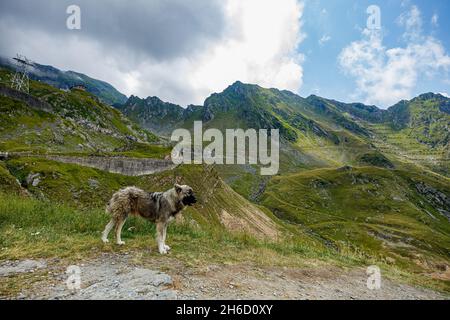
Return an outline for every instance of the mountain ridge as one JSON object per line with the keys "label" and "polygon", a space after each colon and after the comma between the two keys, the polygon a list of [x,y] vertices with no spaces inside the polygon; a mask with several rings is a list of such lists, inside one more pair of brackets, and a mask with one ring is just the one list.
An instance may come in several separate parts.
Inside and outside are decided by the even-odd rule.
{"label": "mountain ridge", "polygon": [[[87,91],[95,95],[104,102],[111,105],[124,103],[127,99],[126,95],[121,93],[109,83],[105,81],[92,78],[84,74],[74,71],[64,71],[49,65],[45,65],[37,63],[33,63],[33,65],[29,70],[29,74],[31,79],[46,83],[60,89],[69,89],[73,86],[80,85],[84,85]],[[0,66],[12,70],[16,70],[17,68],[16,64],[10,59],[0,56]]]}
{"label": "mountain ridge", "polygon": [[[277,92],[292,99],[297,99],[306,102],[310,102],[319,100],[329,102],[337,106],[339,111],[347,112],[363,120],[375,122],[382,122],[390,119],[395,110],[399,105],[411,103],[419,100],[438,99],[446,102],[441,111],[450,114],[450,99],[439,93],[435,93],[431,92],[423,93],[409,100],[404,99],[385,109],[379,107],[375,105],[369,105],[359,102],[352,102],[348,103],[338,101],[334,99],[326,98],[312,94],[306,97],[303,97],[289,90],[280,90],[276,88],[264,88],[256,84],[245,83],[238,80],[227,87],[221,92],[216,92],[209,95],[205,100],[202,106],[206,109],[211,106],[209,102],[218,96],[226,94],[236,94],[244,97],[248,97],[257,90],[267,90]],[[188,109],[190,105],[184,108],[180,105],[172,103],[168,101],[162,101],[158,96],[150,96],[143,98],[133,95],[128,98],[127,102],[117,107],[126,112],[126,108],[130,101],[136,102],[136,99],[145,100],[151,99],[156,100],[162,105],[169,106],[179,114]],[[149,107],[157,105],[155,103]]]}

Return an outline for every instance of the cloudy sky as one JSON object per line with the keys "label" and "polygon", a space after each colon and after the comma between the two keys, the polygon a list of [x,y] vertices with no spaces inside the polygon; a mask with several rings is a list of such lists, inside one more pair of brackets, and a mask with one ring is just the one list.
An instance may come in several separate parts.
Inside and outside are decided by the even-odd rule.
{"label": "cloudy sky", "polygon": [[[220,92],[236,80],[293,91],[303,96],[314,94],[343,101],[359,101],[384,107],[424,92],[450,93],[450,2],[441,0],[382,0],[376,1],[354,0],[135,0],[0,0],[0,55],[9,56],[21,53],[42,64],[49,64],[64,70],[74,70],[111,83],[122,93],[144,97],[156,95],[165,100],[183,105],[200,104],[213,92]],[[81,30],[69,30],[66,26],[67,6],[77,4],[81,9]],[[381,29],[367,29],[367,8],[373,4],[379,6],[381,15]]]}

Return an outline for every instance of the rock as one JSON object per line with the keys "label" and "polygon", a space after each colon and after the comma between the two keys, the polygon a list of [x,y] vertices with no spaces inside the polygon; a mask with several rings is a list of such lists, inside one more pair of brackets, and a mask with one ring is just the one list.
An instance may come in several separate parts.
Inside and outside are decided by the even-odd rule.
{"label": "rock", "polygon": [[31,186],[35,187],[39,184],[41,180],[40,177],[40,173],[34,173],[32,172],[27,176],[26,181],[26,186],[33,185]]}
{"label": "rock", "polygon": [[202,116],[202,120],[203,122],[207,122],[213,120],[214,118],[214,114],[210,108],[208,107],[210,106],[205,106],[204,111]]}
{"label": "rock", "polygon": [[20,293],[17,297],[18,300],[22,300],[26,299],[26,295],[25,295],[22,293]]}
{"label": "rock", "polygon": [[41,180],[39,178],[35,178],[32,183],[33,188],[34,187],[38,186],[38,184],[39,184]]}
{"label": "rock", "polygon": [[7,152],[0,152],[0,160],[8,160],[9,158],[9,153]]}
{"label": "rock", "polygon": [[345,166],[338,168],[337,171],[352,171],[353,169],[354,168],[348,165],[345,165]]}
{"label": "rock", "polygon": [[22,260],[24,261],[7,262],[0,265],[0,276],[8,276],[13,274],[22,273],[33,272],[38,269],[42,269],[47,267],[46,261],[42,260]]}
{"label": "rock", "polygon": [[158,294],[158,299],[167,300],[172,300],[177,299],[177,293],[173,290],[164,290]]}

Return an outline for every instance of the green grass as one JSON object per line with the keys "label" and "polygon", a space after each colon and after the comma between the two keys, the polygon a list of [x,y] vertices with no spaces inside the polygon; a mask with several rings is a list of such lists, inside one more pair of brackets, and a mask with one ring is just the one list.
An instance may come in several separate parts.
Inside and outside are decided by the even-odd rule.
{"label": "green grass", "polygon": [[[0,193],[0,260],[33,259],[41,258],[50,259],[55,258],[59,261],[74,262],[96,257],[101,252],[123,253],[133,251],[149,257],[158,255],[154,238],[155,226],[140,218],[130,217],[124,227],[122,239],[126,241],[126,246],[116,246],[111,237],[111,243],[103,244],[100,239],[101,231],[110,218],[103,210],[80,210],[52,202]],[[263,267],[283,266],[305,268],[321,265],[331,265],[344,267],[366,266],[375,263],[382,268],[388,278],[394,278],[414,284],[423,285],[440,290],[449,290],[441,282],[409,273],[369,256],[354,248],[343,246],[339,252],[295,237],[278,241],[259,240],[246,234],[232,233],[212,228],[199,228],[184,220],[184,222],[175,222],[168,228],[168,242],[172,248],[171,257],[179,260],[189,267],[198,268],[212,263],[227,264],[239,264],[243,263]],[[16,277],[0,282],[0,291],[3,296],[20,290],[21,286],[30,285],[28,278]]]}
{"label": "green grass", "polygon": [[27,177],[33,174],[39,174],[41,182],[36,186],[28,185],[27,188],[30,193],[40,198],[58,201],[64,201],[72,205],[83,208],[88,207],[92,208],[103,207],[115,191],[126,185],[139,185],[139,179],[116,174],[110,173],[95,169],[71,164],[67,164],[40,158],[26,157],[7,161],[7,166],[12,175],[18,179],[22,184],[26,183]]}
{"label": "green grass", "polygon": [[5,164],[3,161],[0,161],[0,192],[9,192],[13,194],[19,194],[20,192],[20,187],[16,180],[16,178],[10,173]]}
{"label": "green grass", "polygon": [[[4,164],[5,172],[5,178],[17,179],[21,184],[26,185],[28,192],[40,199],[60,202],[76,208],[86,209],[103,208],[114,192],[125,186],[134,185],[149,191],[158,191],[170,189],[176,181],[192,186],[198,195],[200,205],[186,209],[186,214],[190,216],[201,226],[209,226],[220,229],[224,229],[219,218],[224,211],[234,217],[249,219],[247,225],[251,228],[257,230],[252,225],[253,214],[260,214],[260,209],[247,201],[224,183],[219,176],[217,171],[212,166],[180,166],[175,169],[147,176],[134,177],[111,173],[92,168],[84,167],[74,164],[68,164],[36,157],[11,158]],[[27,177],[39,174],[40,183],[35,186],[27,182]],[[270,229],[275,229],[280,222],[275,217]]]}
{"label": "green grass", "polygon": [[[0,259],[45,258],[57,257],[62,258],[86,257],[91,255],[92,251],[111,250],[121,250],[112,244],[103,244],[99,239],[104,226],[109,220],[109,215],[100,209],[88,210],[75,209],[68,206],[26,197],[12,196],[0,193]],[[242,251],[257,249],[264,249],[271,250],[281,256],[289,256],[301,254],[298,258],[326,258],[331,256],[323,247],[292,241],[286,243],[262,241],[247,235],[233,234],[206,227],[200,228],[194,226],[185,220],[185,222],[175,223],[169,228],[169,240],[178,251],[181,257],[197,259],[204,254],[210,257],[207,261],[220,260],[241,260]],[[123,239],[127,241],[127,249],[155,249],[155,245],[148,239],[153,237],[155,232],[154,225],[140,218],[130,217],[127,221],[123,233]],[[132,225],[134,229],[127,229]],[[234,255],[230,256],[230,250]]]}

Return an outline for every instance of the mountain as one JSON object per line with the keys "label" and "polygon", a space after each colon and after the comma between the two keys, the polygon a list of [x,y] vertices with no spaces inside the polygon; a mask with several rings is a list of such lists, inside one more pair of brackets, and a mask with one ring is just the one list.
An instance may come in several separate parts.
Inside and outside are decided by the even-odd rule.
{"label": "mountain", "polygon": [[433,147],[448,146],[450,139],[450,132],[449,128],[450,122],[450,99],[439,94],[427,93],[419,96],[409,101],[402,101],[391,107],[387,110],[388,118],[393,128],[399,131],[406,129],[410,129],[409,136],[421,143]]}
{"label": "mountain", "polygon": [[123,105],[117,105],[116,108],[123,112],[128,117],[138,123],[142,126],[152,131],[162,135],[169,135],[174,128],[182,126],[184,119],[184,109],[178,105],[170,103],[164,102],[157,97],[149,97],[144,100],[132,95]]}
{"label": "mountain", "polygon": [[86,153],[122,151],[135,149],[150,143],[156,143],[159,139],[156,135],[139,127],[124,116],[116,109],[100,101],[97,97],[86,91],[76,89],[64,91],[43,83],[35,81],[30,81],[30,94],[24,94],[8,87],[13,73],[5,69],[0,69],[0,150],[6,151],[49,152],[82,152]]}
{"label": "mountain", "polygon": [[[46,65],[42,65],[34,62],[33,65],[29,70],[31,79],[43,82],[61,89],[69,89],[74,86],[79,85],[83,85],[87,91],[95,95],[100,98],[100,100],[109,105],[118,104],[123,104],[128,99],[125,95],[121,93],[108,83],[100,80],[94,79],[81,73],[70,71],[62,71],[54,67]],[[0,67],[6,68],[14,71],[17,67],[13,60],[0,56]]]}
{"label": "mountain", "polygon": [[179,106],[162,101],[155,97],[144,99],[132,97],[123,105],[119,107],[124,114],[137,121],[143,126],[166,136],[174,129],[180,127],[192,128],[193,120],[202,120],[205,127],[217,128],[223,130],[227,128],[279,128],[289,163],[312,167],[317,166],[337,166],[357,164],[360,158],[367,153],[382,152],[391,158],[420,165],[445,175],[449,175],[449,165],[447,160],[449,156],[449,129],[450,120],[449,109],[450,99],[439,94],[427,93],[408,101],[402,101],[386,110],[358,103],[344,103],[319,97],[314,95],[304,98],[285,90],[269,89],[237,81],[220,93],[215,93],[206,99],[203,106],[191,106],[185,109]]}
{"label": "mountain", "polygon": [[394,131],[401,131],[404,129],[413,129],[408,135],[415,139],[420,143],[433,147],[440,146],[446,146],[449,142],[449,134],[448,127],[450,120],[450,99],[440,94],[428,93],[419,96],[408,101],[404,100],[390,107],[386,110],[380,109],[375,106],[368,106],[358,103],[348,104],[313,96],[307,98],[308,102],[314,105],[325,103],[332,107],[334,107],[343,114],[348,113],[355,121],[365,121],[371,124],[381,124],[389,125]]}
{"label": "mountain", "polygon": [[189,106],[186,110],[177,105],[165,103],[156,98],[140,99],[136,97],[131,98],[119,109],[127,116],[138,121],[144,127],[155,130],[158,134],[167,135],[174,129],[178,127],[192,128],[193,121],[202,120],[205,128],[217,128],[223,130],[227,128],[251,128],[258,129],[275,128],[279,129],[283,144],[288,150],[286,152],[294,154],[290,158],[304,164],[309,163],[334,162],[335,156],[323,154],[318,157],[311,146],[318,146],[322,149],[327,148],[333,149],[339,146],[340,150],[344,144],[360,144],[359,139],[355,139],[354,135],[368,136],[368,132],[357,124],[342,116],[335,110],[328,122],[321,121],[328,113],[321,114],[304,99],[292,93],[275,89],[266,89],[256,85],[244,84],[238,81],[220,93],[215,93],[206,99],[203,106]]}
{"label": "mountain", "polygon": [[439,94],[427,93],[410,100],[401,101],[385,110],[372,106],[366,106],[359,104],[347,104],[312,96],[308,100],[318,101],[336,109],[352,118],[353,121],[371,132],[371,143],[388,157],[397,158],[404,162],[422,166],[445,175],[449,177],[450,171],[450,149],[449,145],[450,137],[450,99]]}

